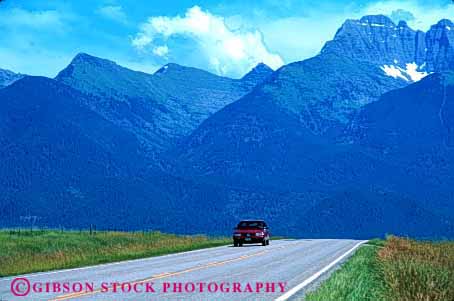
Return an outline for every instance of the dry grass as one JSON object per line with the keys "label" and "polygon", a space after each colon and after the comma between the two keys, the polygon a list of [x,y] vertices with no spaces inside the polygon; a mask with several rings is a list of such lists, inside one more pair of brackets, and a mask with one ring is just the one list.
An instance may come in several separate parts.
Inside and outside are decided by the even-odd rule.
{"label": "dry grass", "polygon": [[429,242],[418,242],[413,240],[395,237],[389,237],[384,247],[378,253],[378,258],[381,265],[385,282],[388,288],[386,296],[388,300],[411,301],[434,301],[438,300],[443,301],[447,301],[454,300],[454,243],[450,242],[441,242],[437,243]]}
{"label": "dry grass", "polygon": [[71,231],[33,231],[35,232],[0,231],[0,277],[5,276],[57,269],[77,267],[109,262],[153,256],[223,245],[230,243],[230,239],[222,238],[211,238],[203,235],[191,236],[180,236],[155,232],[101,232],[91,235],[87,232]]}

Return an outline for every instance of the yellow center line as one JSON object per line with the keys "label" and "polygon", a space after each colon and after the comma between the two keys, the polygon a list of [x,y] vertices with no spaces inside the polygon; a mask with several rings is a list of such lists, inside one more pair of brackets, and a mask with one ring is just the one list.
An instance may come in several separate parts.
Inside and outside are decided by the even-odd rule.
{"label": "yellow center line", "polygon": [[[258,252],[249,255],[245,255],[235,258],[218,262],[214,262],[180,271],[174,272],[169,273],[169,272],[158,274],[148,278],[137,280],[129,283],[132,285],[147,282],[154,280],[171,277],[172,276],[176,276],[187,273],[212,267],[215,267],[242,260],[262,255],[269,252],[268,250]],[[53,299],[49,299],[49,301],[59,301],[64,300],[91,295],[95,295],[96,294],[101,293],[101,289],[97,289],[89,292],[79,292],[62,295],[57,297]],[[284,247],[275,248],[275,249],[280,249]]]}

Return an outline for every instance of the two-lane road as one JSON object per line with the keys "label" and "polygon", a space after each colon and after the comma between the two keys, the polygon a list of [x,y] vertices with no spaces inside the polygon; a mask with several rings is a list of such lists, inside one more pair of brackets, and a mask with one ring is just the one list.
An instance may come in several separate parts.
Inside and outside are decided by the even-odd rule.
{"label": "two-lane road", "polygon": [[[27,279],[13,282],[17,277],[0,278],[0,300],[209,300],[266,300],[285,299],[298,289],[302,289],[342,259],[351,254],[361,242],[353,240],[333,240],[289,240],[271,241],[270,246],[249,245],[238,248],[227,246],[156,257],[76,269],[19,276]],[[23,295],[29,284],[30,291],[26,297],[13,296],[12,289]],[[111,283],[119,283],[124,285],[115,287]],[[64,290],[65,285],[69,287],[70,292]]]}

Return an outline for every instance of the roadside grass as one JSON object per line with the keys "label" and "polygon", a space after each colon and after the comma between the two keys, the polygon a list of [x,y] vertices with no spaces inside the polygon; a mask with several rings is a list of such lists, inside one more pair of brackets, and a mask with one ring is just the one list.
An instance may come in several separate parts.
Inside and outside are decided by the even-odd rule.
{"label": "roadside grass", "polygon": [[148,257],[230,244],[231,240],[224,237],[209,237],[202,235],[191,236],[167,234],[159,232],[121,232],[101,231],[91,234],[87,231],[64,231],[42,230],[32,231],[0,230],[0,277],[36,272],[78,267],[111,262]]}
{"label": "roadside grass", "polygon": [[454,300],[454,242],[438,242],[418,241],[391,236],[385,241],[373,240],[364,245],[338,270],[314,292],[306,294],[306,300],[378,300],[401,301],[441,301]]}
{"label": "roadside grass", "polygon": [[334,272],[329,279],[320,286],[316,291],[308,293],[305,297],[305,300],[315,301],[344,300],[369,300],[384,301],[385,284],[381,275],[380,265],[376,258],[377,248],[373,245],[362,245],[347,262],[343,264],[341,268]]}
{"label": "roadside grass", "polygon": [[384,248],[378,252],[378,257],[381,263],[383,271],[384,279],[388,287],[386,297],[390,300],[400,300],[404,301],[409,300],[421,301],[426,300],[438,300],[443,301],[450,300],[454,300],[454,242],[418,242],[413,240],[394,237],[389,237]]}

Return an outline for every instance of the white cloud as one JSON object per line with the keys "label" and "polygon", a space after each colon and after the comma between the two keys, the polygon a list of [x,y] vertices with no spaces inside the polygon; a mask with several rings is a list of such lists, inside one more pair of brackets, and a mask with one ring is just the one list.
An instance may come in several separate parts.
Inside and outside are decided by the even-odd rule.
{"label": "white cloud", "polygon": [[140,50],[144,50],[144,48],[148,45],[152,43],[153,39],[149,36],[141,33],[142,34],[138,34],[132,41],[132,45],[136,48]]}
{"label": "white cloud", "polygon": [[415,19],[414,15],[410,12],[406,10],[400,9],[396,9],[398,10],[394,10],[390,15],[391,19],[396,23],[400,22],[398,21],[403,21],[410,22],[414,20],[416,20]]}
{"label": "white cloud", "polygon": [[40,29],[45,28],[53,28],[57,30],[63,28],[64,24],[62,17],[60,13],[54,10],[43,10],[31,11],[18,8],[13,9],[0,12],[0,25],[4,26],[17,28],[18,27],[24,27]]}
{"label": "white cloud", "polygon": [[158,56],[160,57],[164,57],[168,54],[169,50],[167,46],[165,45],[163,46],[158,46],[153,49],[153,53]]}
{"label": "white cloud", "polygon": [[203,10],[197,6],[188,9],[184,16],[168,17],[159,16],[149,18],[147,22],[141,26],[141,30],[132,41],[133,46],[140,50],[146,50],[151,47],[153,53],[158,55],[164,51],[166,55],[171,49],[169,41],[174,38],[181,38],[191,39],[198,52],[205,56],[208,63],[208,68],[222,75],[240,76],[248,71],[258,63],[262,62],[276,69],[283,65],[283,59],[278,55],[269,51],[264,42],[262,34],[257,30],[250,30],[234,29],[229,28],[223,17],[215,15]]}
{"label": "white cloud", "polygon": [[126,23],[127,21],[127,17],[124,11],[123,10],[122,6],[118,6],[108,5],[109,6],[105,6],[98,8],[97,13],[106,18],[122,23]]}

